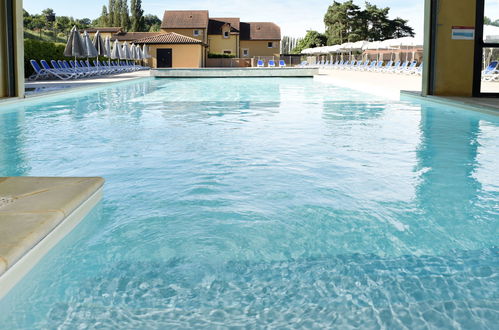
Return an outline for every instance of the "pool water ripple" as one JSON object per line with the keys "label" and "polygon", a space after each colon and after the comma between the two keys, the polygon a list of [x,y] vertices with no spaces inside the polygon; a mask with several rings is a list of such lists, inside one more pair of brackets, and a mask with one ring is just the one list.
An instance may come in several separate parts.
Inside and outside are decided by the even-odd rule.
{"label": "pool water ripple", "polygon": [[301,328],[406,328],[413,329],[444,328],[493,329],[499,322],[499,177],[497,173],[499,154],[499,117],[410,101],[396,102],[307,79],[150,79],[18,106],[14,111],[0,112],[0,176],[102,176],[106,178],[104,199],[85,221],[45,257],[0,304],[0,329],[56,328],[60,329],[268,327]]}

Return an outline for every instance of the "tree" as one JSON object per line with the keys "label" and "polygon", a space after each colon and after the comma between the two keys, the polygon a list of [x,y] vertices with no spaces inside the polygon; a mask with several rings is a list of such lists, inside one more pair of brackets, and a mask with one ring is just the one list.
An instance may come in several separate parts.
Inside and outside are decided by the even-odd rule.
{"label": "tree", "polygon": [[33,30],[38,30],[39,34],[39,39],[42,40],[42,31],[45,26],[46,22],[42,17],[41,15],[35,15],[31,21],[31,24],[29,28]]}
{"label": "tree", "polygon": [[403,19],[399,17],[398,17],[393,20],[390,21],[390,23],[388,33],[389,38],[399,38],[409,36],[414,36],[414,32],[413,28],[407,25],[408,21]]}
{"label": "tree", "polygon": [[74,23],[80,29],[86,29],[90,27],[91,25],[91,20],[87,18],[82,18],[84,19],[76,19]]}
{"label": "tree", "polygon": [[123,27],[124,30],[128,30],[130,23],[130,21],[128,9],[127,0],[120,1],[121,3],[121,13],[120,17],[121,27]]}
{"label": "tree", "polygon": [[97,20],[97,26],[104,27],[110,26],[109,25],[109,16],[107,8],[105,5],[103,5],[100,17]]}
{"label": "tree", "polygon": [[491,21],[493,20],[486,16],[484,18],[484,23],[485,25],[489,25],[498,26],[499,28],[499,19],[498,19],[494,21]]}
{"label": "tree", "polygon": [[108,23],[110,27],[112,27],[116,26],[115,23],[115,0],[109,0],[108,7],[108,12],[109,10],[108,17]]}
{"label": "tree", "polygon": [[302,50],[307,48],[318,47],[325,45],[326,45],[327,40],[327,36],[318,32],[313,30],[309,30],[304,38],[299,41],[297,45],[293,50],[292,52],[295,53],[301,53]]}
{"label": "tree", "polygon": [[121,14],[122,0],[115,0],[114,4],[113,17],[113,26],[120,26],[121,24]]}
{"label": "tree", "polygon": [[144,22],[143,31],[147,32],[147,31],[151,32],[155,32],[160,31],[161,20],[155,15],[147,14],[149,15],[144,15],[143,18]]}
{"label": "tree", "polygon": [[398,17],[393,20],[389,19],[390,7],[381,8],[368,2],[365,3],[365,9],[361,10],[359,6],[355,5],[352,0],[349,0],[342,3],[335,1],[328,9],[323,20],[326,26],[326,34],[328,38],[328,45],[340,44],[346,42],[353,42],[361,40],[370,40],[368,41],[382,40],[399,37],[410,36],[414,36],[414,32],[412,28],[406,24],[408,21]]}
{"label": "tree", "polygon": [[363,16],[359,6],[353,4],[353,0],[350,0],[343,3],[335,1],[329,6],[324,18],[324,22],[326,26],[326,35],[328,39],[327,42],[328,45],[339,44],[346,42],[351,42],[361,40],[366,29],[362,22]]}
{"label": "tree", "polygon": [[69,33],[69,32],[72,27],[70,18],[66,16],[59,16],[57,17],[56,18],[55,25],[55,29],[66,34],[67,37]]}
{"label": "tree", "polygon": [[388,32],[390,25],[390,21],[388,17],[389,9],[388,7],[383,8],[379,8],[375,5],[373,5],[366,1],[365,5],[366,7],[361,16],[362,24],[364,27],[367,26],[367,32],[364,36],[368,37],[362,39],[371,41],[378,40],[382,40],[386,39],[389,34]]}
{"label": "tree", "polygon": [[143,11],[141,8],[141,0],[131,0],[131,31],[135,31],[144,32],[145,28],[144,22]]}

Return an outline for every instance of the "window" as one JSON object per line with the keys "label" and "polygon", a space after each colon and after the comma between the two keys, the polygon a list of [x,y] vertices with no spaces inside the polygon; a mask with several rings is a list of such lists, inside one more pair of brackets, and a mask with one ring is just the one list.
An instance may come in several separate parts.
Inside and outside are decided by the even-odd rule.
{"label": "window", "polygon": [[232,54],[231,50],[225,50],[224,49],[223,54]]}
{"label": "window", "polygon": [[229,38],[229,31],[225,31],[223,34],[224,38]]}
{"label": "window", "polygon": [[273,48],[273,42],[268,42],[268,48]]}
{"label": "window", "polygon": [[193,30],[193,35],[196,36],[200,36],[201,35],[201,31],[199,30]]}
{"label": "window", "polygon": [[244,57],[248,57],[249,55],[249,49],[242,49],[243,58]]}

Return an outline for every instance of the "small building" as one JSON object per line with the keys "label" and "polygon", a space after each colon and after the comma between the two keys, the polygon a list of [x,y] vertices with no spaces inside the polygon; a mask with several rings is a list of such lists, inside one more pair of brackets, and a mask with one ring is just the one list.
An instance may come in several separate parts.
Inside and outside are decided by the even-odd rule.
{"label": "small building", "polygon": [[[208,33],[209,14],[207,10],[180,10],[176,11],[166,11],[165,10],[161,27],[161,31],[164,33],[175,33],[199,40],[202,44],[207,45],[208,39]],[[202,67],[205,67],[205,60],[207,52],[205,47],[203,47],[202,56]]]}
{"label": "small building", "polygon": [[160,31],[177,33],[182,35],[200,40],[207,46],[203,53],[203,67],[209,54],[220,54],[231,55],[238,58],[255,58],[262,57],[279,58],[280,54],[281,31],[279,26],[271,22],[241,22],[239,18],[235,17],[225,18],[210,18],[208,10],[178,10],[174,11],[165,11]]}
{"label": "small building", "polygon": [[281,34],[280,27],[274,23],[270,22],[249,22],[247,23],[241,22],[241,34],[240,39],[241,57],[274,57],[279,58],[280,54],[280,48]]}
{"label": "small building", "polygon": [[149,47],[149,51],[151,58],[148,64],[153,68],[199,68],[203,66],[203,58],[205,45],[201,40],[172,32],[163,32],[163,33],[134,41],[134,43],[140,45],[147,44]]}
{"label": "small building", "polygon": [[208,31],[208,52],[214,54],[220,54],[233,55],[236,57],[240,57],[240,18],[213,18],[209,20]]}

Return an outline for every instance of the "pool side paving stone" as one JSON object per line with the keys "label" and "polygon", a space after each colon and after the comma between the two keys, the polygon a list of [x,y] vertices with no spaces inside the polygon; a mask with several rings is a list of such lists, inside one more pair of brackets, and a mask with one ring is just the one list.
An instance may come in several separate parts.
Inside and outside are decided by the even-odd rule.
{"label": "pool side paving stone", "polygon": [[[40,243],[79,208],[101,191],[105,179],[98,177],[75,177],[71,178],[51,177],[0,177],[0,284],[2,284],[2,277],[28,253]],[[83,212],[79,212],[80,217],[76,221],[76,225],[92,208],[88,208]]]}

